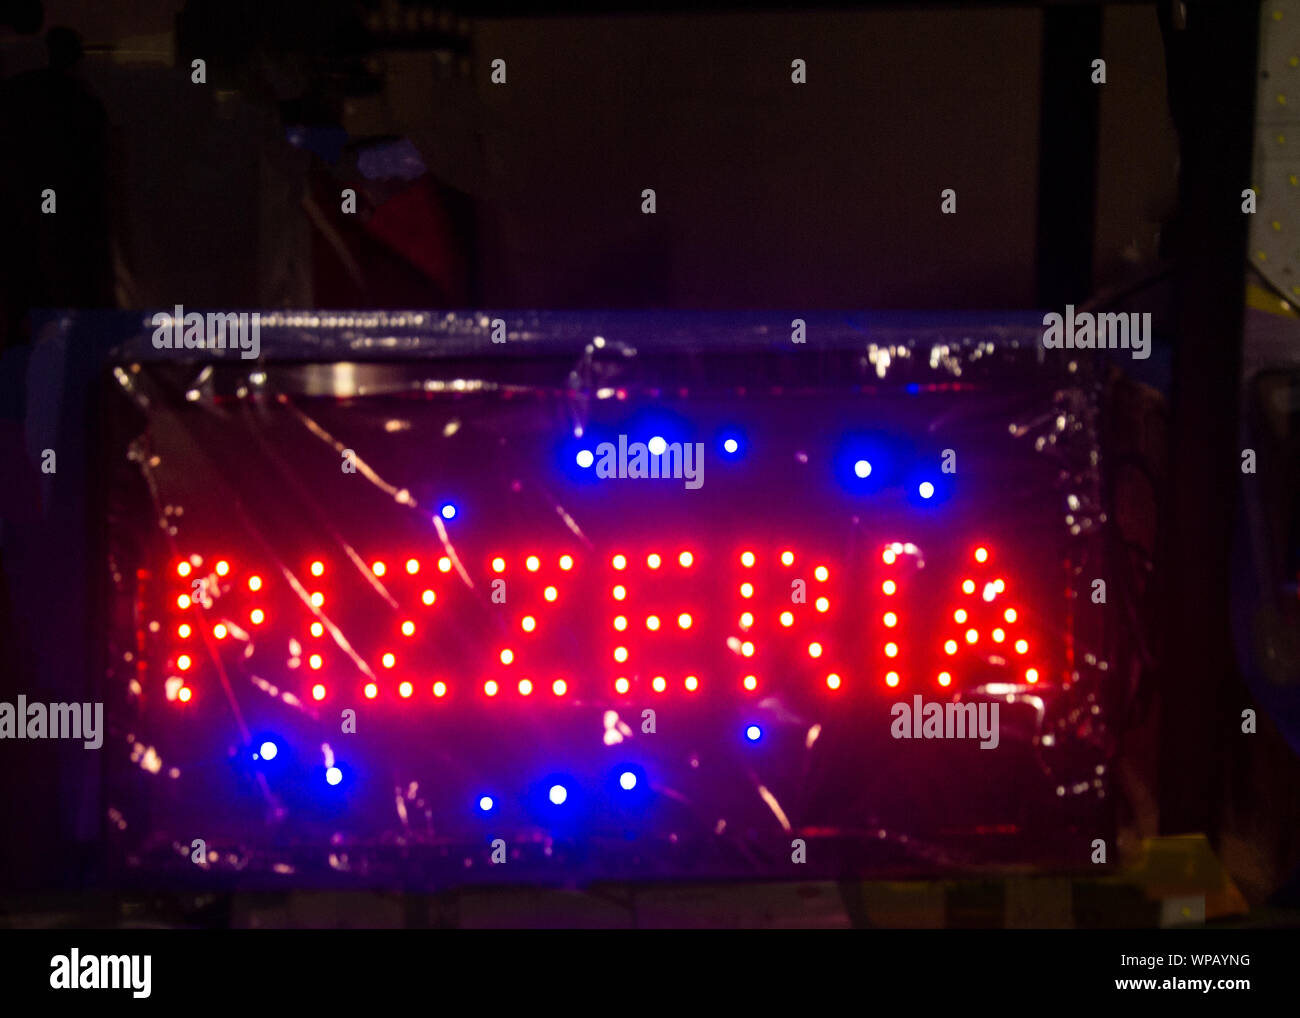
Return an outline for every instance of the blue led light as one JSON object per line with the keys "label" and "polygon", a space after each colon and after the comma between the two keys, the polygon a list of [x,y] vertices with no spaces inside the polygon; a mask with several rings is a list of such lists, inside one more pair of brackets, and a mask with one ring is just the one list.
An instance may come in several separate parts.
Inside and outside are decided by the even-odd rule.
{"label": "blue led light", "polygon": [[626,791],[631,791],[636,787],[637,781],[636,774],[631,771],[624,771],[619,778],[619,784],[622,789]]}
{"label": "blue led light", "polygon": [[491,796],[483,795],[478,802],[478,808],[485,813],[491,812],[494,808],[495,804]]}
{"label": "blue led light", "polygon": [[758,741],[762,735],[761,729],[756,725],[751,725],[747,727],[745,734],[748,740],[752,742]]}
{"label": "blue led light", "polygon": [[865,479],[870,476],[872,469],[871,463],[863,458],[854,463],[854,472],[857,477]]}
{"label": "blue led light", "polygon": [[934,484],[928,481],[923,481],[918,487],[918,493],[922,499],[930,499],[935,494],[935,489]]}
{"label": "blue led light", "polygon": [[579,467],[585,469],[592,466],[595,458],[593,452],[589,449],[582,449],[576,455],[576,462]]}
{"label": "blue led light", "polygon": [[342,782],[343,778],[342,770],[335,766],[330,766],[326,772],[326,780],[329,785],[336,786]]}
{"label": "blue led light", "polygon": [[568,797],[568,792],[564,785],[556,783],[549,790],[548,797],[551,803],[558,806],[564,804]]}
{"label": "blue led light", "polygon": [[747,448],[747,442],[743,432],[735,428],[727,428],[720,433],[718,437],[721,454],[724,458],[738,459],[744,456]]}
{"label": "blue led light", "polygon": [[273,742],[268,740],[263,742],[259,748],[259,754],[261,759],[267,761],[274,760],[278,753],[278,746]]}
{"label": "blue led light", "polygon": [[440,509],[440,514],[444,519],[449,520],[453,519],[457,514],[457,507],[452,503],[448,502],[443,504]]}
{"label": "blue led light", "polygon": [[663,455],[667,448],[667,441],[661,436],[656,435],[650,439],[647,444],[647,448],[650,454],[657,456]]}

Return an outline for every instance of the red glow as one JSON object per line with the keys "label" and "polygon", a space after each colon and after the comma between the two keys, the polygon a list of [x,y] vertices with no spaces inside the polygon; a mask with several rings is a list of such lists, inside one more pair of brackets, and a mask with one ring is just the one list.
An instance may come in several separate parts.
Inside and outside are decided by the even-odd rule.
{"label": "red glow", "polygon": [[180,577],[188,577],[192,571],[192,567],[188,561],[182,561],[177,566],[177,572]]}
{"label": "red glow", "polygon": [[743,681],[743,685],[746,690],[752,691],[756,689],[757,685],[757,680],[755,675],[746,675]]}
{"label": "red glow", "polygon": [[190,597],[185,594],[180,594],[177,599],[177,606],[182,609],[186,609],[190,607],[191,603]]}
{"label": "red glow", "polygon": [[945,652],[950,655],[956,654],[958,647],[958,645],[955,640],[949,640],[945,641],[944,648]]}
{"label": "red glow", "polygon": [[780,614],[779,619],[782,626],[789,627],[793,625],[794,619],[793,612],[785,611]]}
{"label": "red glow", "polygon": [[572,556],[566,554],[560,557],[559,562],[559,566],[562,571],[568,571],[573,568],[574,562]]}
{"label": "red glow", "polygon": [[408,620],[403,622],[401,628],[402,634],[408,637],[412,636],[416,630],[413,622]]}
{"label": "red glow", "polygon": [[816,599],[815,604],[816,610],[823,613],[829,610],[829,600],[825,597],[820,597]]}
{"label": "red glow", "polygon": [[626,662],[628,655],[628,651],[626,647],[619,646],[615,648],[613,656],[616,662],[622,663]]}
{"label": "red glow", "polygon": [[499,690],[499,687],[497,682],[493,680],[487,680],[484,685],[484,691],[487,696],[492,697],[496,696]]}
{"label": "red glow", "polygon": [[824,566],[817,566],[814,572],[815,579],[821,582],[825,582],[828,578],[829,574],[828,569]]}
{"label": "red glow", "polygon": [[619,677],[615,682],[615,688],[618,693],[623,694],[627,693],[629,689],[629,681],[624,677]]}
{"label": "red glow", "polygon": [[446,682],[439,681],[434,683],[433,688],[433,693],[435,697],[440,698],[445,697],[447,690]]}
{"label": "red glow", "polygon": [[621,585],[616,585],[611,592],[615,600],[621,601],[626,598],[626,588]]}
{"label": "red glow", "polygon": [[563,696],[567,691],[567,683],[562,679],[556,679],[552,685],[552,690],[555,696]]}
{"label": "red glow", "polygon": [[740,593],[743,598],[752,598],[754,591],[754,586],[747,582],[740,585]]}
{"label": "red glow", "polygon": [[689,551],[682,551],[678,558],[679,564],[684,568],[689,568],[693,563],[693,554]]}
{"label": "red glow", "polygon": [[693,675],[688,675],[684,681],[684,685],[687,691],[693,692],[697,690],[698,686],[698,678]]}
{"label": "red glow", "polygon": [[1033,684],[1038,682],[1039,674],[1036,668],[1030,668],[1026,670],[1025,676],[1028,683]]}
{"label": "red glow", "polygon": [[438,568],[440,572],[445,573],[449,572],[452,567],[452,563],[449,557],[444,556],[439,558],[438,563]]}
{"label": "red glow", "polygon": [[890,671],[885,678],[886,684],[891,687],[899,686],[900,678],[897,672]]}
{"label": "red glow", "polygon": [[501,649],[499,656],[500,660],[503,665],[510,665],[514,659],[513,651],[509,649]]}
{"label": "red glow", "polygon": [[947,672],[941,672],[938,676],[938,681],[940,685],[946,687],[950,685],[951,681],[951,675]]}
{"label": "red glow", "polygon": [[260,576],[254,575],[249,578],[248,583],[248,589],[251,591],[256,592],[260,590],[263,582]]}
{"label": "red glow", "polygon": [[809,643],[808,650],[810,657],[817,658],[821,657],[823,650],[822,645],[817,642]]}
{"label": "red glow", "polygon": [[371,568],[373,573],[377,577],[382,577],[386,572],[386,567],[384,563],[379,561],[377,561],[372,564]]}
{"label": "red glow", "polygon": [[505,561],[502,557],[497,557],[492,560],[491,566],[493,571],[499,573],[503,572],[505,568]]}
{"label": "red glow", "polygon": [[312,696],[316,701],[320,701],[324,699],[326,695],[326,687],[322,684],[316,683],[312,689]]}
{"label": "red glow", "polygon": [[526,632],[533,632],[536,627],[536,619],[532,616],[524,616],[521,622],[521,628]]}
{"label": "red glow", "polygon": [[657,631],[660,627],[660,621],[658,617],[659,616],[651,615],[646,618],[646,626],[649,631]]}
{"label": "red glow", "polygon": [[616,570],[622,570],[626,568],[627,562],[626,557],[621,554],[616,554],[611,561],[612,567]]}
{"label": "red glow", "polygon": [[544,599],[548,602],[554,602],[558,596],[557,588],[553,586],[548,586],[543,593]]}
{"label": "red glow", "polygon": [[313,561],[310,566],[310,571],[313,576],[318,577],[322,576],[324,571],[324,563],[318,560],[319,561]]}
{"label": "red glow", "polygon": [[404,698],[409,698],[413,692],[413,684],[409,681],[404,681],[399,684],[398,695]]}
{"label": "red glow", "polygon": [[253,624],[258,625],[262,624],[265,619],[265,612],[261,609],[254,609],[250,614],[250,620]]}
{"label": "red glow", "polygon": [[647,558],[647,567],[653,570],[658,569],[662,563],[661,555],[652,552]]}
{"label": "red glow", "polygon": [[219,623],[213,627],[213,634],[216,639],[220,640],[226,638],[228,631],[226,625]]}
{"label": "red glow", "polygon": [[218,575],[223,576],[228,574],[230,567],[228,562],[224,560],[221,560],[216,563],[215,570]]}
{"label": "red glow", "polygon": [[366,684],[363,691],[366,698],[373,699],[377,697],[378,689],[377,685],[372,682]]}
{"label": "red glow", "polygon": [[534,555],[529,555],[525,561],[525,567],[530,572],[535,572],[539,570],[540,566],[540,560],[538,556]]}
{"label": "red glow", "polygon": [[690,628],[693,620],[689,613],[683,613],[678,616],[678,624],[680,628],[684,630]]}
{"label": "red glow", "polygon": [[436,593],[431,589],[425,589],[421,596],[422,603],[427,606],[434,605],[436,598]]}
{"label": "red glow", "polygon": [[826,677],[826,685],[833,690],[840,688],[841,682],[839,675],[832,673]]}
{"label": "red glow", "polygon": [[406,572],[411,575],[418,573],[419,569],[419,563],[417,559],[412,558],[407,560],[406,565],[405,563]]}
{"label": "red glow", "polygon": [[1004,620],[1009,623],[1014,623],[1017,618],[1017,611],[1013,608],[1008,608],[1004,613]]}
{"label": "red glow", "polygon": [[323,594],[319,592],[313,592],[310,596],[310,601],[313,606],[320,608],[323,604]]}
{"label": "red glow", "polygon": [[322,623],[318,622],[313,622],[311,625],[310,630],[313,637],[319,638],[323,634],[324,630]]}
{"label": "red glow", "polygon": [[533,685],[531,681],[525,678],[520,680],[518,684],[518,690],[520,694],[526,696],[530,695],[533,690]]}
{"label": "red glow", "polygon": [[746,641],[741,644],[741,652],[743,657],[752,657],[755,651],[754,643]]}
{"label": "red glow", "polygon": [[386,668],[394,668],[396,661],[395,654],[388,652],[383,654],[381,661],[382,665]]}
{"label": "red glow", "polygon": [[309,657],[309,665],[311,669],[318,670],[322,667],[323,663],[322,655],[314,654]]}
{"label": "red glow", "polygon": [[973,644],[977,642],[978,638],[978,631],[972,628],[967,630],[965,634],[965,639],[968,644]]}
{"label": "red glow", "polygon": [[792,552],[787,550],[781,554],[781,563],[786,566],[791,566],[794,560],[794,556]]}
{"label": "red glow", "polygon": [[887,612],[883,617],[883,622],[886,627],[892,628],[896,626],[898,621],[897,615],[893,612]]}
{"label": "red glow", "polygon": [[183,639],[188,638],[191,634],[191,627],[187,624],[183,623],[177,628],[178,636]]}
{"label": "red glow", "polygon": [[974,581],[970,579],[965,579],[962,584],[963,593],[970,594],[974,593],[975,587]]}
{"label": "red glow", "polygon": [[192,697],[192,690],[188,687],[182,687],[178,692],[178,698],[183,702],[188,703]]}
{"label": "red glow", "polygon": [[753,552],[749,551],[742,552],[741,559],[742,565],[746,567],[752,567],[755,562],[755,557]]}
{"label": "red glow", "polygon": [[652,682],[652,686],[655,691],[661,693],[665,691],[666,687],[666,679],[662,676],[655,676]]}
{"label": "red glow", "polygon": [[192,659],[187,655],[183,654],[178,657],[176,662],[179,670],[183,671],[187,670],[191,667]]}
{"label": "red glow", "polygon": [[975,560],[980,563],[986,562],[989,556],[988,550],[984,547],[979,547],[975,549],[974,556]]}
{"label": "red glow", "polygon": [[896,583],[892,580],[885,580],[882,585],[882,590],[885,595],[894,595],[897,589]]}

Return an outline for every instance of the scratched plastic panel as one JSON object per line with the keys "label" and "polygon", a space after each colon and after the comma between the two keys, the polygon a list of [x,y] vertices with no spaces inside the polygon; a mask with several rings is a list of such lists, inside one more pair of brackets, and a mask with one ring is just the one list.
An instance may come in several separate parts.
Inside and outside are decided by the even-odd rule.
{"label": "scratched plastic panel", "polygon": [[[188,862],[192,836],[213,845],[210,869],[316,879],[494,879],[489,843],[499,836],[535,878],[785,873],[794,836],[819,841],[818,864],[832,870],[941,869],[1050,852],[1053,838],[1092,817],[1104,796],[1105,636],[1079,610],[1102,528],[1091,385],[1078,364],[1044,360],[1027,330],[839,326],[823,349],[791,352],[747,321],[647,322],[628,315],[546,320],[516,321],[504,350],[470,329],[437,346],[438,329],[387,337],[389,323],[340,330],[264,329],[264,363],[124,357],[109,384],[114,598],[109,654],[133,751],[112,781],[128,856],[144,871]],[[919,703],[998,705],[996,737],[929,739],[898,713]],[[639,443],[648,459],[661,442],[670,456],[663,477],[630,477]]]}

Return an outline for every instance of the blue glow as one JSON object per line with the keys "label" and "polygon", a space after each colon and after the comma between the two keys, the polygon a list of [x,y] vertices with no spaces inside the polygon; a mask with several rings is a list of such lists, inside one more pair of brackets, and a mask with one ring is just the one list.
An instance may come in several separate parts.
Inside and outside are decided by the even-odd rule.
{"label": "blue glow", "polygon": [[342,770],[335,766],[330,766],[326,772],[326,780],[329,785],[336,786],[342,782],[343,778]]}
{"label": "blue glow", "polygon": [[550,787],[548,797],[551,803],[558,806],[564,804],[568,797],[568,792],[564,785],[558,783]]}
{"label": "blue glow", "polygon": [[918,383],[909,383],[906,387],[906,392],[910,394],[916,394],[920,392],[920,387]]}
{"label": "blue glow", "polygon": [[268,740],[263,742],[259,748],[259,754],[261,758],[266,761],[274,760],[278,753],[278,746],[273,742]]}
{"label": "blue glow", "polygon": [[457,514],[457,509],[455,505],[449,502],[443,504],[440,509],[440,514],[444,519],[449,520],[453,519]]}
{"label": "blue glow", "polygon": [[661,436],[656,435],[650,439],[647,444],[647,448],[651,455],[660,456],[667,450],[667,441]]}
{"label": "blue glow", "polygon": [[631,771],[625,771],[620,775],[619,782],[621,788],[626,791],[630,791],[636,787],[637,781],[636,775]]}
{"label": "blue glow", "polygon": [[918,493],[922,499],[929,499],[935,494],[935,487],[930,481],[923,481],[918,488]]}
{"label": "blue glow", "polygon": [[749,741],[754,742],[758,741],[762,735],[761,729],[756,725],[749,725],[746,730],[746,737]]}
{"label": "blue glow", "polygon": [[740,459],[746,454],[748,445],[745,434],[739,428],[726,427],[716,437],[720,453],[724,458],[733,459]]}
{"label": "blue glow", "polygon": [[479,810],[485,813],[490,812],[494,809],[495,803],[491,796],[484,795],[479,799],[478,804]]}
{"label": "blue glow", "polygon": [[872,469],[870,462],[866,460],[857,460],[854,465],[854,472],[857,477],[865,479],[870,476]]}
{"label": "blue glow", "polygon": [[579,467],[585,469],[593,465],[595,457],[592,451],[588,449],[582,449],[576,455],[576,462]]}

